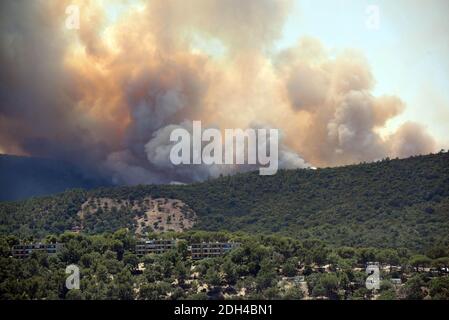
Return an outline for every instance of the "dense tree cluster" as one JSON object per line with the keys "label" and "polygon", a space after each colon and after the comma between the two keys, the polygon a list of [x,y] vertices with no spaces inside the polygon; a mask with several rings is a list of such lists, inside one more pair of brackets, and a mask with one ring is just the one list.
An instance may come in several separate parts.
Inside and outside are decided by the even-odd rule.
{"label": "dense tree cluster", "polygon": [[[440,244],[432,248],[425,255],[415,255],[407,249],[356,248],[348,247],[331,247],[318,240],[300,240],[276,235],[258,236],[241,233],[191,231],[183,233],[166,233],[163,237],[179,239],[176,248],[163,254],[138,256],[133,252],[137,240],[128,229],[121,229],[115,232],[96,235],[77,234],[68,232],[58,235],[48,235],[43,242],[62,242],[65,248],[56,255],[49,256],[45,253],[36,252],[29,258],[20,260],[10,256],[10,246],[26,240],[11,236],[0,236],[0,299],[229,299],[448,299],[449,285],[448,266],[449,248]],[[199,260],[191,260],[188,254],[187,242],[216,240],[237,241],[242,244],[222,257]],[[382,282],[380,290],[372,291],[365,288],[365,266],[368,261],[380,262]],[[73,263],[80,267],[81,283],[80,290],[68,290],[65,286],[65,267]],[[393,284],[392,278],[401,279],[402,285]]]}

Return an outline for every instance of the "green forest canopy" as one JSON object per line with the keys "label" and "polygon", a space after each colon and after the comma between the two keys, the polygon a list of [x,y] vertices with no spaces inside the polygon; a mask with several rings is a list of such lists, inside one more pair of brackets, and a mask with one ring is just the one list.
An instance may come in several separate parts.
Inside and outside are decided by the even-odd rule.
{"label": "green forest canopy", "polygon": [[[61,234],[79,223],[78,210],[89,197],[103,197],[141,201],[146,196],[180,199],[196,212],[199,220],[193,229],[215,231],[221,230],[242,231],[259,234],[280,234],[303,240],[308,239],[320,239],[333,246],[363,246],[393,248],[403,247],[417,251],[422,251],[437,243],[447,243],[449,226],[449,152],[394,160],[386,159],[376,162],[334,168],[286,170],[280,170],[275,176],[261,176],[256,172],[237,174],[188,185],[142,185],[130,187],[101,188],[89,191],[81,190],[71,190],[52,196],[30,199],[18,202],[0,202],[0,234],[42,237],[48,234]],[[112,210],[86,222],[83,231],[91,234],[114,231],[124,227],[134,230],[136,212]]]}

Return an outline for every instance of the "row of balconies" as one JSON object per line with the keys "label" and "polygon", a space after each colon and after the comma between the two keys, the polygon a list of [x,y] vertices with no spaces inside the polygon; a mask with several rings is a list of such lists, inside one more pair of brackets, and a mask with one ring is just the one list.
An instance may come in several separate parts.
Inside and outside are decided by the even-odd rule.
{"label": "row of balconies", "polygon": [[35,243],[33,244],[27,244],[17,245],[13,246],[11,251],[13,257],[22,258],[26,258],[30,256],[34,251],[44,251],[48,253],[50,255],[56,254],[63,246],[63,244],[55,243],[57,244],[49,244]]}
{"label": "row of balconies", "polygon": [[[239,246],[239,243],[221,242],[205,242],[201,243],[195,243],[189,246],[188,249],[190,252],[193,259],[197,259],[202,258],[222,255],[224,254],[233,248]],[[136,253],[139,255],[143,255],[149,253],[157,253],[155,254],[163,253],[173,248],[176,244],[176,240],[171,240],[162,244],[160,239],[159,241],[160,245],[156,245],[156,240],[150,240],[145,242],[145,244],[140,244],[136,245]]]}

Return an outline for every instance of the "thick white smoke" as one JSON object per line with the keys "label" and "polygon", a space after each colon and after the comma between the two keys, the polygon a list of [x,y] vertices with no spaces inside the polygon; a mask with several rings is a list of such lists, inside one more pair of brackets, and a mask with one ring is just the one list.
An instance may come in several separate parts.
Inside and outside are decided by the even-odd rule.
{"label": "thick white smoke", "polygon": [[[291,1],[261,0],[191,0],[151,0],[138,7],[133,6],[112,22],[107,19],[107,8],[103,1],[2,1],[0,11],[0,64],[2,68],[0,92],[0,149],[6,152],[60,158],[80,163],[110,176],[114,182],[130,184],[143,183],[192,182],[235,172],[257,169],[247,165],[235,166],[214,165],[172,166],[168,156],[172,143],[168,140],[171,130],[179,126],[188,128],[193,120],[201,120],[205,127],[230,128],[257,128],[256,123],[263,123],[264,127],[279,128],[282,133],[279,155],[280,168],[336,165],[373,160],[388,156],[404,156],[435,151],[435,142],[419,124],[406,123],[390,136],[384,137],[378,133],[389,120],[402,112],[405,106],[397,96],[374,96],[372,90],[375,82],[369,66],[361,53],[349,50],[333,55],[317,40],[305,37],[295,46],[281,52],[275,52],[274,41],[279,38],[291,7]],[[65,9],[68,4],[79,5],[81,12],[81,28],[77,31],[64,29]],[[216,53],[215,43],[224,49]],[[198,39],[204,42],[203,47],[198,45]]]}

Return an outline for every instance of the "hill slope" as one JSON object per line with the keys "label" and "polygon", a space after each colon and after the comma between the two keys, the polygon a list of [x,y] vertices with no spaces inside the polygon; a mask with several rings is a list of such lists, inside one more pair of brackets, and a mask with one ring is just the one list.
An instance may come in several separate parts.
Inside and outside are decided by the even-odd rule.
{"label": "hill slope", "polygon": [[90,198],[109,198],[119,201],[131,201],[138,205],[146,197],[176,199],[183,201],[196,215],[197,221],[193,229],[243,231],[262,233],[280,233],[303,239],[318,238],[334,245],[390,247],[404,247],[419,250],[448,238],[449,224],[449,153],[441,153],[433,155],[421,156],[400,160],[385,160],[380,162],[314,170],[281,170],[274,176],[260,176],[255,172],[220,178],[196,184],[181,186],[170,185],[103,188],[90,191],[76,190],[49,197],[14,203],[3,203],[0,207],[1,233],[15,233],[43,235],[49,232],[59,233],[81,224],[85,232],[94,233],[112,230],[122,227],[136,228],[136,217],[142,214],[138,209],[101,207],[101,213],[82,221],[78,213],[82,204]]}

